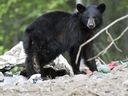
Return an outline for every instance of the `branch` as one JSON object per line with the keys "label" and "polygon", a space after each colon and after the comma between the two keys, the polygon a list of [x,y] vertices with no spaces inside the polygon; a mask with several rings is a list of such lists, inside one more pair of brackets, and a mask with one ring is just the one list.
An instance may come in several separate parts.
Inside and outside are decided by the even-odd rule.
{"label": "branch", "polygon": [[107,26],[101,30],[91,38],[82,44],[80,46],[77,54],[75,63],[77,64],[80,53],[83,46],[84,46],[96,38],[106,30],[118,22],[124,19],[128,18],[128,14],[114,21]]}
{"label": "branch", "polygon": [[104,61],[99,57],[97,58],[105,65],[106,64],[105,61]]}
{"label": "branch", "polygon": [[128,30],[128,25],[121,34],[109,44],[106,48],[101,51],[95,56],[87,60],[90,61],[100,56],[101,54],[104,55],[107,51],[114,43],[116,41],[120,39]]}
{"label": "branch", "polygon": [[[114,41],[113,37],[111,35],[108,31],[108,30],[107,28],[106,33],[109,37],[111,40],[112,41]],[[117,46],[115,42],[113,42],[113,44],[118,51],[121,52],[123,51]]]}

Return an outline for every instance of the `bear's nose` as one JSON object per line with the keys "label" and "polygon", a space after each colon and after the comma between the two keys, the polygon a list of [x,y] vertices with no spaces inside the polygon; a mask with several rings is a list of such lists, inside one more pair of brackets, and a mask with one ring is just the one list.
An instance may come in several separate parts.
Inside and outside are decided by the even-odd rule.
{"label": "bear's nose", "polygon": [[92,24],[91,23],[88,27],[90,28],[88,29],[93,29],[95,26]]}

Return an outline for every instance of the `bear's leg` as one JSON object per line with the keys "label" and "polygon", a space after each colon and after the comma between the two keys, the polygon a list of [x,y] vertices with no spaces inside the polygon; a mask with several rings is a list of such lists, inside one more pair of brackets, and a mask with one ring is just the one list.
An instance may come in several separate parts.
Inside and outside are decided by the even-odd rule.
{"label": "bear's leg", "polygon": [[95,71],[97,71],[97,68],[95,60],[87,61],[88,59],[93,57],[94,55],[93,49],[92,46],[93,48],[92,43],[90,43],[88,44],[83,47],[81,52],[82,54],[83,60],[84,58],[85,65],[87,65],[92,72]]}
{"label": "bear's leg", "polygon": [[79,68],[80,63],[79,65],[80,62],[80,58],[79,57],[78,64],[75,63],[76,57],[79,47],[72,47],[69,52],[70,56],[70,62],[73,69],[74,74],[79,74],[80,73]]}
{"label": "bear's leg", "polygon": [[33,63],[34,63],[33,60],[32,55],[28,55],[25,62],[26,70],[26,74],[28,78],[32,75],[38,73],[34,70]]}
{"label": "bear's leg", "polygon": [[61,70],[56,70],[50,67],[46,68],[41,69],[41,76],[44,80],[48,78],[55,79],[55,77],[60,76],[66,75],[67,73],[67,71],[63,69]]}
{"label": "bear's leg", "polygon": [[[41,78],[42,77],[44,79],[50,76],[51,78],[55,78],[57,74],[60,75],[61,75],[60,73],[62,73],[60,72],[55,70],[51,68],[44,68],[45,65],[50,64],[50,62],[51,62],[58,56],[63,52],[63,49],[61,44],[55,40],[50,40],[47,44],[43,45],[42,46],[41,44],[42,48],[38,50],[40,51],[36,53],[38,54],[37,57],[38,55],[38,60],[40,67]],[[65,72],[63,73],[63,71],[62,74],[64,74],[65,74]]]}

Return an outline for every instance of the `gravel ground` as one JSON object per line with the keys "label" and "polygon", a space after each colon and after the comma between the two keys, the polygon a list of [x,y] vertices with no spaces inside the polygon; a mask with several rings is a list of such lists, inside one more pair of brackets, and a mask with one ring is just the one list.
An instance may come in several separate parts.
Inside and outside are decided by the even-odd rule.
{"label": "gravel ground", "polygon": [[106,74],[98,72],[94,72],[93,75],[89,76],[80,74],[81,75],[76,75],[72,77],[66,75],[61,77],[57,77],[56,79],[48,80],[46,80],[37,84],[27,83],[22,83],[17,85],[9,84],[4,85],[0,85],[0,96],[128,96],[128,68],[122,68],[121,66],[117,66],[116,68],[109,73]]}

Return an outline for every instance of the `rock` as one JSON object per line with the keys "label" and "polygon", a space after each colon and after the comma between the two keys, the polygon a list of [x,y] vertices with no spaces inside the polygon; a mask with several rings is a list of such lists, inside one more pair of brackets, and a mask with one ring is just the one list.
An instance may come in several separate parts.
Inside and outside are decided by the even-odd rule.
{"label": "rock", "polygon": [[2,72],[0,72],[0,82],[4,82],[4,76]]}

